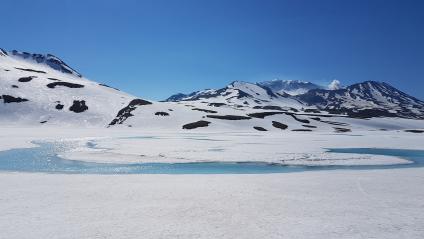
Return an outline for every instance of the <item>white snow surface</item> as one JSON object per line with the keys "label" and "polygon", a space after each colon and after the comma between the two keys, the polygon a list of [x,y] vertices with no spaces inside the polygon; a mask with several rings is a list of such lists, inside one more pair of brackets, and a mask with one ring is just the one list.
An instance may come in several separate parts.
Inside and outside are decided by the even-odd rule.
{"label": "white snow surface", "polygon": [[0,173],[0,226],[0,238],[16,239],[29,238],[55,238],[59,239],[82,238],[224,238],[251,238],[350,239],[375,238],[396,239],[400,238],[419,239],[424,238],[424,215],[422,211],[424,199],[424,169],[415,169],[360,171],[336,171],[254,175],[77,175],[10,173]]}
{"label": "white snow surface", "polygon": [[[418,149],[422,148],[420,137],[404,133],[388,132],[390,133],[361,132],[361,134],[347,134],[343,135],[320,133],[307,134],[291,133],[283,135],[276,133],[272,134],[266,133],[247,133],[243,132],[235,133],[230,132],[210,133],[160,133],[146,132],[140,137],[107,138],[80,140],[80,147],[60,155],[68,159],[84,161],[118,163],[139,163],[164,162],[171,163],[180,162],[184,163],[191,162],[264,162],[291,165],[371,165],[409,163],[409,161],[400,158],[387,156],[328,153],[326,148],[348,147],[362,148],[366,147],[387,148],[396,147]],[[86,148],[86,142],[91,141],[96,144],[96,148]],[[393,134],[400,137],[393,138]]]}
{"label": "white snow surface", "polygon": [[[78,77],[72,74],[67,74],[53,69],[46,65],[37,63],[17,57],[7,56],[0,56],[0,96],[5,95],[27,99],[29,101],[16,103],[4,103],[0,98],[0,123],[10,125],[10,124],[23,125],[40,125],[40,121],[52,125],[95,126],[105,126],[111,121],[119,110],[128,104],[129,101],[135,97],[108,87],[102,86],[97,83],[84,78]],[[89,110],[79,113],[68,110],[73,105],[73,100],[84,101]],[[83,88],[69,88],[65,86],[57,86],[54,88],[47,87],[48,83],[65,82],[83,85]],[[19,78],[34,76],[33,79],[27,82],[19,82]],[[45,73],[40,73],[21,70],[15,68],[29,69],[47,72]],[[63,105],[63,109],[59,110],[54,107],[59,104]]]}
{"label": "white snow surface", "polygon": [[[422,211],[424,199],[424,168],[413,169],[351,170],[252,175],[83,175],[0,172],[0,238],[16,239],[27,238],[205,238],[356,238],[401,238],[418,239],[424,236],[424,215]],[[67,156],[95,162],[173,162],[178,159],[184,162],[218,160],[225,161],[238,160],[273,161],[277,158],[295,164],[357,164],[404,163],[402,159],[381,156],[325,154],[322,147],[363,147],[423,149],[422,134],[414,134],[396,130],[385,131],[365,130],[344,134],[320,132],[263,132],[229,131],[213,132],[207,129],[199,131],[146,131],[139,128],[118,127],[114,128],[34,127],[1,126],[0,131],[0,150],[24,147],[33,147],[31,140],[77,140],[81,142],[81,147]],[[88,150],[82,145],[91,140],[108,149]]]}
{"label": "white snow surface", "polygon": [[[93,128],[89,129],[42,127],[35,128],[9,127],[1,127],[0,150],[5,150],[13,148],[32,147],[31,141],[38,140],[54,141],[67,140],[78,141],[80,146],[71,151],[63,153],[62,157],[75,160],[99,162],[143,163],[148,162],[209,162],[213,161],[232,162],[242,162],[246,161],[278,163],[292,165],[370,165],[408,163],[410,162],[396,157],[369,155],[327,153],[326,148],[384,148],[423,149],[422,139],[423,135],[394,130],[386,131],[361,131],[343,134],[320,132],[262,132],[226,131],[214,132],[206,130],[202,132],[172,131],[147,131],[128,128]],[[97,145],[94,149],[86,147],[89,140]]]}

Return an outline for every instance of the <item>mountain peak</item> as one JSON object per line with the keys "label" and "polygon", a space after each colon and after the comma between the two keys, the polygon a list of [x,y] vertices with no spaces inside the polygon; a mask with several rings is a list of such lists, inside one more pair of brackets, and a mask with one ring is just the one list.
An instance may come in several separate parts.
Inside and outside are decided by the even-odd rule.
{"label": "mountain peak", "polygon": [[286,80],[274,79],[270,81],[264,81],[256,83],[260,86],[265,87],[266,87],[277,93],[283,94],[285,93],[291,95],[298,95],[303,94],[313,89],[320,89],[324,88],[320,86],[310,82],[297,80]]}
{"label": "mountain peak", "polygon": [[15,50],[13,50],[7,55],[18,58],[23,59],[32,63],[41,64],[43,64],[55,70],[65,73],[73,75],[81,78],[83,76],[64,62],[64,61],[57,57],[52,54],[39,54],[26,52],[22,52]]}
{"label": "mountain peak", "polygon": [[248,85],[256,85],[253,83],[241,81],[234,81],[232,82],[228,85],[226,86],[229,88],[236,88]]}

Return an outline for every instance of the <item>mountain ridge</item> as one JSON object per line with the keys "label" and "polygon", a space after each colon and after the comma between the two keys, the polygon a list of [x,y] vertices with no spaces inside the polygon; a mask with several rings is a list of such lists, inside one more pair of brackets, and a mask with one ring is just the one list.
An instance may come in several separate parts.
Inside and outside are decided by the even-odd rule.
{"label": "mountain ridge", "polygon": [[[199,127],[203,130],[249,130],[272,131],[287,130],[300,132],[328,130],[338,132],[348,132],[352,129],[363,128],[375,129],[377,122],[384,122],[388,119],[393,119],[390,128],[404,128],[424,122],[424,102],[397,89],[387,83],[370,81],[354,84],[341,89],[330,90],[312,85],[307,82],[292,81],[290,85],[302,88],[306,84],[313,88],[301,94],[289,94],[277,87],[264,84],[234,81],[220,89],[211,89],[176,95],[167,102],[148,101],[85,78],[57,57],[49,55],[7,52],[0,48],[0,122],[4,124],[58,125],[108,127],[138,127],[152,129],[194,130]],[[398,126],[400,117],[411,121],[404,121]],[[369,122],[362,119],[372,119]],[[387,127],[386,122],[382,126]]]}
{"label": "mountain ridge", "polygon": [[22,52],[15,50],[11,50],[13,51],[7,52],[9,56],[19,58],[38,63],[39,64],[44,64],[56,70],[60,71],[64,73],[71,74],[76,76],[82,78],[82,75],[65,63],[64,61],[52,54],[39,54],[26,52]]}

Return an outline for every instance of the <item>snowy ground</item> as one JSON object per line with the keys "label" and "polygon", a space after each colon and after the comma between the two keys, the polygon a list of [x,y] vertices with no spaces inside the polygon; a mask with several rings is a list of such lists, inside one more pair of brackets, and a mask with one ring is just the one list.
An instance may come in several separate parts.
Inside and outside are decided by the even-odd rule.
{"label": "snowy ground", "polygon": [[[424,238],[424,168],[407,169],[323,171],[281,174],[235,175],[82,175],[0,172],[0,238],[331,238]],[[357,131],[341,134],[318,132],[266,132],[214,133],[206,131],[186,132],[146,132],[134,129],[84,129],[39,127],[35,128],[3,127],[0,131],[0,150],[21,147],[32,147],[31,140],[81,139],[83,143],[97,138],[98,148],[110,148],[106,150],[91,150],[83,147],[65,156],[92,161],[121,161],[125,162],[168,161],[214,161],[218,160],[253,161],[268,161],[283,160],[287,163],[325,164],[400,163],[401,159],[389,157],[348,155],[341,159],[322,152],[324,147],[373,147],[415,149],[423,149],[422,135],[397,131]],[[143,136],[148,138],[127,138],[125,137]]]}
{"label": "snowy ground", "polygon": [[424,180],[424,169],[402,169],[397,170],[313,172],[282,174],[244,175],[62,175],[7,173],[0,173],[0,226],[0,238],[218,238],[386,238],[424,238],[424,191],[422,187]]}
{"label": "snowy ground", "polygon": [[[308,132],[221,132],[199,131],[182,131],[170,132],[162,131],[152,132],[128,128],[109,129],[87,128],[83,129],[42,127],[32,128],[5,127],[1,129],[0,144],[0,151],[13,148],[32,147],[31,140],[76,140],[80,141],[80,146],[74,150],[60,155],[69,159],[86,161],[131,163],[160,162],[237,161],[257,161],[298,165],[359,165],[387,164],[408,163],[403,159],[386,156],[327,153],[325,148],[374,148],[423,149],[422,139],[424,134],[417,134],[394,130],[388,131],[363,130],[346,133]],[[88,148],[86,143],[90,141],[96,143],[96,148]]]}
{"label": "snowy ground", "polygon": [[160,133],[144,133],[142,137],[106,138],[94,140],[97,145],[95,149],[87,148],[85,144],[86,140],[81,140],[81,147],[62,155],[65,159],[84,160],[99,162],[118,162],[122,163],[147,162],[196,162],[219,161],[257,161],[295,165],[352,165],[359,164],[363,165],[407,163],[407,161],[399,158],[387,156],[363,155],[327,153],[325,148],[338,147],[363,147],[423,149],[418,136],[404,133],[396,133],[401,136],[393,137],[393,133],[362,132],[366,135],[356,134],[300,133],[290,132],[286,134],[276,133],[224,133]]}

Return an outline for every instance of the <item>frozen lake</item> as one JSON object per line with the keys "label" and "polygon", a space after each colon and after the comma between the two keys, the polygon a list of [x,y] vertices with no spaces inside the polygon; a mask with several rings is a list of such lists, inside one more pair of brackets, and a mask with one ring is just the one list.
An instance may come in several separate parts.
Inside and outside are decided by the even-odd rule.
{"label": "frozen lake", "polygon": [[[320,170],[333,170],[354,169],[358,170],[373,169],[386,169],[401,168],[422,167],[424,164],[424,150],[389,149],[377,148],[339,148],[327,149],[328,152],[335,154],[360,154],[390,156],[400,157],[412,163],[388,165],[329,165],[306,166],[304,165],[286,165],[282,164],[261,162],[259,158],[256,162],[243,162],[242,158],[239,162],[200,162],[178,163],[109,163],[89,162],[81,160],[68,160],[57,155],[73,149],[77,147],[77,143],[72,141],[64,141],[50,142],[40,141],[35,143],[39,147],[29,148],[20,148],[3,151],[0,151],[0,171],[28,172],[60,173],[79,174],[257,174],[298,172]],[[92,142],[88,142],[86,146],[90,148],[95,148],[96,144]]]}

